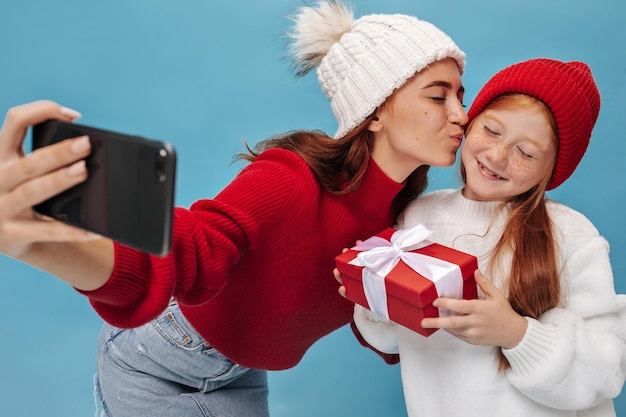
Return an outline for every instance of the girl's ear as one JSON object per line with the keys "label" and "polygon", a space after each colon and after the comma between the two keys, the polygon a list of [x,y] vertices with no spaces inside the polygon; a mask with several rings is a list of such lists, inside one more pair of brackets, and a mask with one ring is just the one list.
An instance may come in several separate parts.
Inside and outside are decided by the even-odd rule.
{"label": "girl's ear", "polygon": [[374,115],[371,122],[370,122],[368,126],[368,130],[372,132],[378,132],[382,130],[383,124],[379,117],[376,115]]}

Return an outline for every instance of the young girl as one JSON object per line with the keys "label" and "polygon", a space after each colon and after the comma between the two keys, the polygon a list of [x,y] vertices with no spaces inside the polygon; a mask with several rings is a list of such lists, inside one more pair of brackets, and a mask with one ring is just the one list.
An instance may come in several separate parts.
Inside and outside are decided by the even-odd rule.
{"label": "young girl", "polygon": [[573,173],[587,147],[600,107],[600,96],[588,66],[580,62],[563,62],[547,59],[532,59],[506,68],[489,80],[479,93],[468,114],[470,119],[462,152],[462,176],[465,183],[463,189],[435,191],[410,203],[398,219],[397,228],[409,228],[421,223],[434,232],[431,240],[478,256],[480,271],[475,274],[480,293],[479,300],[436,299],[434,306],[457,313],[451,316],[423,319],[422,327],[446,329],[426,337],[390,322],[360,306],[355,307],[355,323],[365,341],[380,352],[399,355],[406,403],[410,417],[501,416],[615,416],[612,399],[620,394],[626,374],[626,296],[615,294],[607,242],[582,214],[546,198],[545,191],[559,186]]}
{"label": "young girl", "polygon": [[335,0],[326,0],[313,7],[302,7],[294,18],[292,53],[300,76],[314,68],[339,124],[334,138],[319,132],[298,131],[264,141],[244,158],[252,162],[215,198],[196,201],[190,209],[179,208],[175,211],[172,253],[163,257],[153,257],[107,239],[94,239],[86,233],[38,215],[30,207],[86,179],[84,159],[89,153],[88,138],[77,138],[23,156],[22,143],[29,125],[48,119],[75,120],[79,114],[51,102],[37,102],[10,109],[0,135],[0,251],[59,277],[89,297],[91,304],[108,323],[103,329],[98,349],[97,388],[105,416],[267,416],[267,371],[294,367],[314,342],[352,320],[353,305],[337,295],[337,285],[330,273],[336,253],[356,239],[390,226],[407,202],[425,189],[428,166],[452,166],[468,119],[462,106],[464,54],[448,36],[429,23],[406,15],[370,15],[354,20],[350,9]]}

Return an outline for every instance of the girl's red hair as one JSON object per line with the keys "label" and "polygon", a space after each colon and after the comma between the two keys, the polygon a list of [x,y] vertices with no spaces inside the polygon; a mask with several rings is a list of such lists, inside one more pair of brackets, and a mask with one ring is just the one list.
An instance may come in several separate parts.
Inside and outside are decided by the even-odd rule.
{"label": "girl's red hair", "polygon": [[[548,310],[559,305],[561,297],[561,287],[556,255],[557,251],[552,223],[547,210],[545,192],[551,176],[555,161],[552,165],[540,183],[525,193],[512,198],[504,203],[510,210],[503,234],[493,250],[489,270],[491,274],[498,269],[499,260],[506,259],[508,254],[512,254],[512,261],[506,286],[509,301],[512,307],[518,314],[536,319]],[[519,94],[501,95],[488,105],[485,109],[519,109],[540,107],[550,122],[554,138],[558,147],[557,129],[552,113],[541,101],[527,95]],[[498,371],[506,371],[511,365],[498,348]],[[463,180],[466,178],[463,165],[461,169]],[[471,122],[467,129],[471,129]]]}

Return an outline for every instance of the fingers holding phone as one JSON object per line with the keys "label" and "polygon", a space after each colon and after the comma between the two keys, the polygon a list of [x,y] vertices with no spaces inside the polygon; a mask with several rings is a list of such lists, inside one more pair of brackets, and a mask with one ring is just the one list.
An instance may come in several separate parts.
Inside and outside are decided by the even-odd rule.
{"label": "fingers holding phone", "polygon": [[38,150],[18,159],[13,163],[8,163],[0,169],[0,176],[7,179],[0,185],[1,190],[11,190],[18,186],[29,182],[31,191],[41,190],[45,195],[40,196],[38,192],[30,193],[35,200],[23,201],[32,205],[37,204],[45,199],[66,189],[86,179],[85,160],[91,150],[91,145],[87,135],[69,140],[67,143],[60,143],[45,149]]}
{"label": "fingers holding phone", "polygon": [[[31,155],[25,156],[23,146],[26,133],[32,125],[52,117],[57,117],[62,120],[72,121],[80,117],[80,113],[64,107],[50,101],[39,101],[15,107],[8,111],[0,133],[0,179],[0,191],[9,191],[26,181],[33,180],[40,176],[62,168],[87,157],[90,151],[89,144],[84,140],[78,140],[74,143],[52,148],[43,152],[38,152]],[[50,184],[43,184],[41,188],[45,191]]]}
{"label": "fingers holding phone", "polygon": [[0,168],[5,162],[19,157],[24,156],[23,147],[24,138],[29,127],[48,119],[56,119],[66,121],[73,121],[80,118],[81,114],[76,111],[60,105],[51,101],[41,100],[18,106],[9,109],[6,115],[4,123],[0,132]]}

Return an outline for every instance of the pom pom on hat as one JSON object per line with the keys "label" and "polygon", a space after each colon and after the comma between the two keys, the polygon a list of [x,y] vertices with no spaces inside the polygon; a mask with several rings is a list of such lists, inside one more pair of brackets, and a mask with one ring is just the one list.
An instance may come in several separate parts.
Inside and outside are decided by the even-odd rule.
{"label": "pom pom on hat", "polygon": [[322,0],[314,7],[302,7],[292,19],[295,23],[291,35],[292,43],[290,51],[298,75],[303,75],[317,66],[317,75],[323,91],[331,103],[332,110],[338,122],[338,129],[334,137],[340,138],[361,123],[397,89],[416,73],[422,70],[432,63],[449,57],[455,59],[462,75],[466,56],[447,35],[430,23],[411,16],[399,14],[370,14],[354,20],[352,10],[343,5],[340,0]]}
{"label": "pom pom on hat", "polygon": [[587,149],[600,109],[600,95],[589,66],[582,62],[565,62],[544,58],[536,58],[512,65],[502,70],[492,77],[480,90],[468,113],[470,121],[483,111],[495,98],[504,94],[521,93],[534,97],[546,104],[554,116],[558,133],[558,150],[556,163],[547,190],[556,188],[572,175]]}

